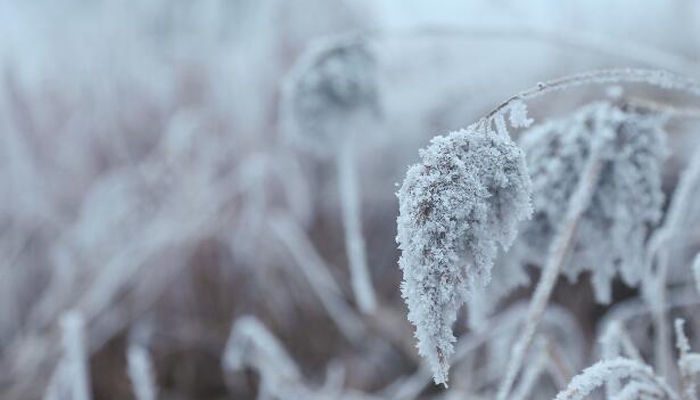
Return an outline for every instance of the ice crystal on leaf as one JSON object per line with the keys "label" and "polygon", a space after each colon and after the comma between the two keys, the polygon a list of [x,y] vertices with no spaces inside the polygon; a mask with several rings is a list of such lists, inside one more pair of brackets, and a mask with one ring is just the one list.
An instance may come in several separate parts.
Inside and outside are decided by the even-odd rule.
{"label": "ice crystal on leaf", "polygon": [[637,108],[605,102],[596,102],[581,108],[568,118],[547,122],[524,133],[521,144],[526,154],[533,182],[533,200],[535,211],[532,221],[528,223],[523,235],[527,244],[535,253],[546,254],[547,247],[564,216],[568,202],[577,185],[592,148],[597,143],[601,144],[602,169],[598,183],[579,225],[572,253],[563,271],[573,280],[583,270],[590,270],[597,301],[610,302],[610,280],[619,272],[626,284],[636,285],[642,276],[644,247],[650,229],[657,224],[661,216],[664,197],[661,188],[661,166],[666,153],[665,133],[663,127],[666,117]]}
{"label": "ice crystal on leaf", "polygon": [[530,179],[527,172],[523,152],[506,136],[497,134],[482,122],[463,130],[434,138],[429,146],[420,152],[422,162],[411,167],[399,192],[400,210],[397,241],[402,252],[400,263],[404,275],[402,294],[409,308],[408,319],[415,325],[420,354],[427,358],[433,371],[435,383],[446,383],[450,357],[455,339],[452,329],[458,310],[473,290],[480,289],[488,282],[498,247],[507,248],[514,239],[518,222],[530,216]]}

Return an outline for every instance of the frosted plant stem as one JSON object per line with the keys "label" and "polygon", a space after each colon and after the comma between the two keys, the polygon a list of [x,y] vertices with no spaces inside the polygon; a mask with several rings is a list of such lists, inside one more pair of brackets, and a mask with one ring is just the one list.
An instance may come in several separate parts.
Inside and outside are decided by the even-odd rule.
{"label": "frosted plant stem", "polygon": [[127,362],[128,374],[131,381],[133,390],[137,400],[157,400],[157,387],[155,382],[154,371],[152,360],[146,348],[137,344],[133,344],[128,347],[127,354]]}
{"label": "frosted plant stem", "polygon": [[579,400],[583,399],[596,389],[605,383],[606,379],[614,375],[617,379],[634,378],[640,381],[639,384],[643,384],[655,393],[658,392],[665,398],[673,400],[679,400],[678,394],[670,387],[666,384],[664,380],[655,374],[651,368],[644,364],[633,360],[622,358],[618,358],[611,360],[603,360],[586,369],[580,374],[573,378],[566,389],[558,393],[554,400]]}
{"label": "frosted plant stem", "polygon": [[356,300],[361,311],[365,313],[372,313],[376,308],[376,297],[369,273],[366,257],[366,248],[361,229],[361,222],[359,198],[359,191],[357,185],[356,169],[352,139],[348,139],[343,142],[337,158],[343,223],[345,231],[346,250],[348,255],[352,287]]}
{"label": "frosted plant stem", "polygon": [[497,400],[506,400],[523,363],[525,356],[534,336],[539,322],[544,312],[569,249],[573,241],[577,227],[583,214],[587,207],[598,181],[602,164],[599,151],[600,144],[594,150],[578,185],[570,200],[565,220],[560,231],[551,244],[550,253],[528,309],[524,330],[511,350],[511,354],[504,378],[498,390]]}
{"label": "frosted plant stem", "polygon": [[85,323],[82,315],[74,311],[70,311],[61,318],[62,337],[64,350],[64,361],[67,369],[65,377],[70,380],[71,394],[73,400],[89,400],[92,398],[90,388],[89,361],[86,349],[87,346],[85,334]]}
{"label": "frosted plant stem", "polygon": [[641,83],[668,90],[674,89],[700,98],[700,83],[693,79],[667,71],[659,70],[635,68],[619,68],[617,69],[606,69],[589,71],[571,75],[544,82],[540,82],[535,86],[517,94],[504,101],[486,115],[486,119],[491,119],[516,101],[532,99],[554,92],[561,91],[574,87],[596,84]]}

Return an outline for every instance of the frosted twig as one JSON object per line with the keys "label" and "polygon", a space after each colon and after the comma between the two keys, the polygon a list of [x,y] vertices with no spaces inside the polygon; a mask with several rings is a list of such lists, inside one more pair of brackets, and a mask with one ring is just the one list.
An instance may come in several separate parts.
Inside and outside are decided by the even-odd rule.
{"label": "frosted twig", "polygon": [[582,175],[576,190],[570,198],[565,220],[559,233],[552,242],[549,255],[529,307],[523,331],[511,351],[511,356],[497,395],[497,400],[506,400],[523,362],[529,346],[556,282],[560,271],[575,235],[578,224],[592,196],[599,177],[602,164],[599,147],[601,143],[596,143],[585,170]]}
{"label": "frosted twig", "polygon": [[504,101],[485,116],[490,119],[510,105],[513,101],[533,99],[552,92],[565,90],[572,87],[594,84],[629,83],[642,83],[665,89],[675,89],[700,98],[700,83],[690,78],[666,71],[660,70],[633,68],[622,68],[618,69],[606,69],[583,72],[544,82],[539,82],[536,86],[521,92]]}
{"label": "frosted twig", "polygon": [[633,378],[641,381],[646,384],[652,385],[665,395],[669,400],[679,400],[678,395],[666,383],[661,377],[655,375],[651,367],[637,361],[624,358],[616,358],[612,360],[606,360],[600,361],[585,370],[579,375],[573,378],[566,389],[558,393],[554,400],[582,400],[594,390],[604,384],[607,379],[614,375],[617,379],[629,378]]}
{"label": "frosted twig", "polygon": [[346,249],[349,262],[352,287],[356,300],[361,311],[367,313],[373,312],[376,308],[376,295],[372,284],[367,262],[366,247],[362,232],[360,209],[359,203],[360,197],[357,185],[356,164],[354,160],[353,138],[346,138],[337,158],[343,223],[345,234]]}

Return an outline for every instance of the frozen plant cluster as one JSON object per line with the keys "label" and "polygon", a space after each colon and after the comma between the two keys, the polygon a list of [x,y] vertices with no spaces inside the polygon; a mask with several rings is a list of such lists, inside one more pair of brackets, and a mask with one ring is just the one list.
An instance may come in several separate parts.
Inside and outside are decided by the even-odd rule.
{"label": "frozen plant cluster", "polygon": [[681,0],[637,0],[569,2],[352,0],[147,0],[2,0],[0,14],[0,400],[134,400],[528,400],[533,399],[696,400],[700,370],[700,237],[699,68],[700,3]]}
{"label": "frozen plant cluster", "polygon": [[584,106],[565,119],[548,121],[524,133],[520,144],[527,155],[527,160],[533,182],[533,202],[535,210],[532,220],[523,229],[523,237],[531,253],[544,255],[564,216],[568,202],[576,188],[593,147],[598,146],[602,149],[600,156],[602,164],[599,180],[579,225],[574,248],[563,271],[573,282],[583,271],[591,272],[597,301],[611,302],[611,281],[619,273],[628,285],[633,286],[639,283],[644,272],[646,242],[652,229],[660,222],[664,200],[662,188],[662,165],[667,153],[664,126],[667,119],[664,115],[637,107],[600,102]]}
{"label": "frozen plant cluster", "polygon": [[481,289],[490,281],[490,275],[499,247],[507,249],[515,238],[518,222],[530,216],[530,179],[525,165],[524,154],[509,138],[476,123],[466,129],[433,139],[430,146],[420,152],[422,162],[411,167],[398,194],[400,205],[397,240],[402,253],[399,263],[404,273],[402,293],[409,307],[408,319],[415,325],[421,355],[427,357],[435,373],[435,383],[445,383],[455,340],[451,330],[459,309],[467,301],[470,292]]}

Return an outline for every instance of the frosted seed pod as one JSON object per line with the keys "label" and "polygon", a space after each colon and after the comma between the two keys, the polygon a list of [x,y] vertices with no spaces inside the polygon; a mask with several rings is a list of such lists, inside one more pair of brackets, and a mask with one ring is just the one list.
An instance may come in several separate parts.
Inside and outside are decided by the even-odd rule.
{"label": "frosted seed pod", "polygon": [[358,306],[365,313],[373,313],[377,306],[376,295],[371,280],[370,268],[367,263],[366,247],[361,228],[361,211],[355,152],[360,135],[367,133],[377,113],[376,62],[365,41],[358,37],[341,37],[327,42],[308,51],[292,73],[284,92],[282,117],[287,129],[302,147],[313,150],[319,155],[334,156],[337,163],[339,189],[341,196],[341,208],[346,240],[346,249],[351,276],[351,282]]}
{"label": "frosted seed pod", "polygon": [[451,330],[458,311],[472,290],[481,289],[489,280],[499,245],[506,249],[514,239],[518,222],[530,216],[530,179],[527,172],[523,152],[508,137],[483,128],[487,125],[480,122],[463,130],[434,138],[429,146],[420,152],[422,162],[411,167],[398,194],[400,205],[397,241],[402,252],[399,264],[403,271],[402,294],[409,308],[408,319],[415,325],[420,354],[428,359],[433,370],[435,383],[446,383],[455,338]]}
{"label": "frosted seed pod", "polygon": [[324,43],[308,51],[292,72],[285,88],[284,116],[295,139],[302,146],[322,154],[330,153],[342,142],[346,135],[362,134],[363,129],[354,129],[362,126],[365,121],[373,119],[378,113],[377,62],[364,41],[357,37],[345,37]]}
{"label": "frosted seed pod", "polygon": [[610,282],[618,272],[628,285],[637,285],[643,273],[644,246],[650,229],[658,223],[661,216],[664,198],[661,188],[661,167],[666,154],[666,135],[662,127],[666,120],[664,116],[637,108],[606,102],[596,102],[583,107],[567,118],[546,122],[523,133],[521,144],[526,154],[533,185],[533,203],[535,210],[532,220],[526,224],[523,234],[524,241],[533,253],[544,255],[565,214],[568,201],[576,187],[595,141],[603,140],[602,160],[603,164],[598,183],[578,228],[572,252],[562,271],[573,281],[584,270],[591,271],[597,301],[610,302]]}

